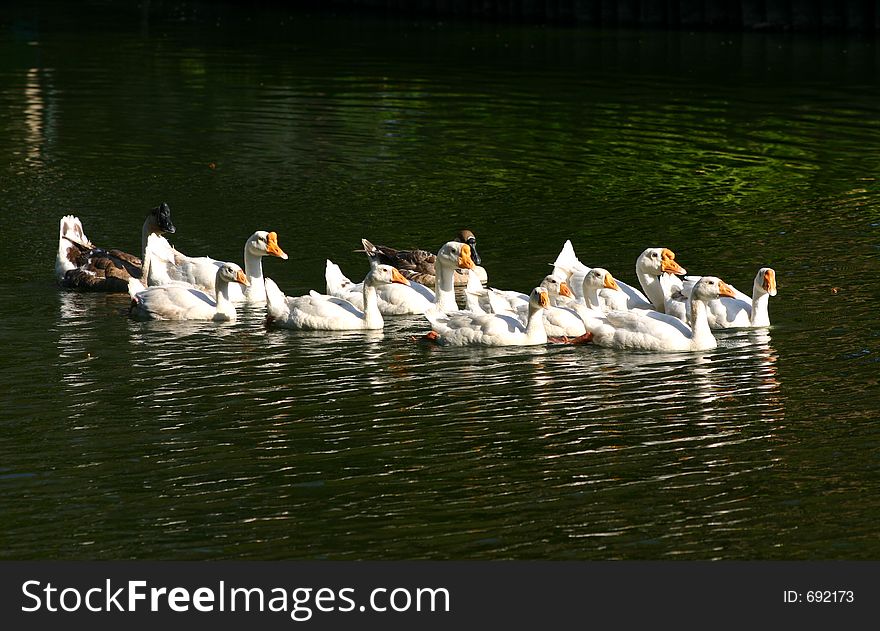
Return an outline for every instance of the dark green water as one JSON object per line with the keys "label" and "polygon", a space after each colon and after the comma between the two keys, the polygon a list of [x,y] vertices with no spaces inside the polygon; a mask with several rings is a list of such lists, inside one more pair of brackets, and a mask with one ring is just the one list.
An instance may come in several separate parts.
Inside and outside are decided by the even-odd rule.
{"label": "dark green water", "polygon": [[[0,12],[0,558],[643,559],[878,559],[880,486],[878,259],[880,244],[880,50],[876,41],[785,36],[596,31],[338,17],[193,5],[104,3],[72,11],[52,3]],[[721,333],[717,351],[676,356],[553,346],[507,350],[423,349],[410,340],[428,329],[419,317],[389,319],[384,335],[327,335],[265,330],[261,309],[243,308],[235,325],[132,322],[125,317],[126,297],[64,294],[52,279],[59,217],[77,213],[94,242],[138,252],[145,211],[163,200],[171,205],[181,251],[240,261],[242,243],[256,229],[276,230],[289,261],[266,260],[265,271],[290,295],[323,288],[324,259],[331,258],[355,279],[367,271],[358,240],[435,249],[462,225],[475,230],[492,285],[527,290],[541,279],[567,237],[583,259],[634,283],[633,260],[646,246],[670,246],[690,272],[716,274],[746,290],[760,265],[773,265],[780,281],[769,331]]]}

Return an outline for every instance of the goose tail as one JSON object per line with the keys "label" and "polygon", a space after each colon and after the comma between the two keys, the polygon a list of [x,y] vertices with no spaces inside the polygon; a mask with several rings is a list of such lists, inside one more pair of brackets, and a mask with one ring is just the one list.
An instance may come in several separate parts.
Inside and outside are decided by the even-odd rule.
{"label": "goose tail", "polygon": [[346,287],[352,285],[352,281],[343,274],[340,267],[329,260],[326,259],[325,278],[327,294],[335,296]]}
{"label": "goose tail", "polygon": [[271,321],[278,320],[285,320],[289,315],[289,309],[285,295],[271,278],[265,277],[265,286],[267,302],[267,320]]}
{"label": "goose tail", "polygon": [[80,219],[72,215],[66,215],[60,219],[60,231],[59,240],[65,239],[73,243],[90,249],[95,247],[93,245],[85,234]]}

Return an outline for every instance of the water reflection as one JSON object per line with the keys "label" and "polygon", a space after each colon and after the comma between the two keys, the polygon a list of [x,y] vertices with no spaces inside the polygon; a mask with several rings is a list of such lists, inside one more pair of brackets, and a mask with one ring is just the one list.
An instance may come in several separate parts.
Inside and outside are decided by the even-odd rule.
{"label": "water reflection", "polygon": [[46,158],[45,154],[47,146],[53,135],[53,120],[52,107],[49,96],[52,89],[52,71],[48,69],[30,68],[27,72],[23,94],[24,100],[23,119],[26,127],[25,142],[26,162],[29,166],[38,168],[44,166]]}

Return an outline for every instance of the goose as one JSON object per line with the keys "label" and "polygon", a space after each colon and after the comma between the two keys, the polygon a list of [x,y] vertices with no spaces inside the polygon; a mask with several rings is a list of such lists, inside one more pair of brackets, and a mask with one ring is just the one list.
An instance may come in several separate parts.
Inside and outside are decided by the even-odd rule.
{"label": "goose", "polygon": [[[410,280],[414,280],[426,286],[433,286],[436,282],[435,255],[428,251],[419,249],[409,250],[399,250],[385,246],[372,246],[374,250],[373,254],[380,263],[392,265],[400,270],[402,274]],[[481,259],[476,250],[476,238],[470,230],[462,229],[455,237],[454,242],[466,244],[470,247],[470,256],[475,265],[473,269],[482,283],[487,283],[487,271],[481,266]],[[461,286],[466,285],[468,281],[468,273],[457,270],[453,277],[454,285]]]}
{"label": "goose", "polygon": [[586,307],[603,312],[608,312],[614,310],[626,310],[627,296],[620,288],[615,278],[604,268],[594,267],[585,275],[582,285]]}
{"label": "goose", "polygon": [[[413,280],[407,285],[399,283],[381,284],[377,286],[377,303],[382,316],[397,315],[420,315],[433,306],[435,299],[434,291]],[[350,302],[359,310],[363,310],[363,283],[354,283],[343,274],[339,266],[327,259],[325,270],[326,291],[328,295],[344,299]],[[370,254],[376,249],[368,240],[362,238],[362,244],[372,264],[378,264],[376,257]]]}
{"label": "goose", "polygon": [[425,317],[431,323],[432,330],[426,338],[442,346],[521,346],[546,344],[548,340],[544,325],[543,314],[549,305],[548,290],[537,286],[531,292],[529,302],[529,317],[525,326],[514,316],[493,314],[479,315],[461,311],[448,314],[436,309],[426,312]]}
{"label": "goose", "polygon": [[[567,283],[550,274],[543,279],[539,286],[547,291],[549,304],[544,313],[543,319],[546,332],[549,337],[579,337],[586,333],[583,322],[577,312],[572,307],[577,304],[573,293]],[[501,298],[501,304],[494,300],[492,304],[494,313],[515,316],[521,323],[526,324],[529,316],[530,296],[513,291],[498,292],[494,290],[489,290]]]}
{"label": "goose", "polygon": [[130,313],[133,317],[160,320],[194,320],[235,321],[237,316],[235,308],[229,297],[230,282],[247,286],[249,282],[239,266],[233,263],[222,263],[216,270],[214,298],[205,292],[191,287],[176,285],[145,287],[140,280],[133,278],[128,282],[129,292],[132,299]]}
{"label": "goose", "polygon": [[[157,285],[184,284],[209,293],[213,293],[217,269],[225,263],[209,257],[189,257],[179,252],[164,240],[160,241],[150,240],[151,255],[148,259],[146,266],[148,270],[147,279],[147,286]],[[285,260],[289,257],[279,246],[277,233],[258,230],[247,239],[244,246],[244,271],[249,282],[247,286],[236,284],[229,287],[229,297],[232,302],[265,303],[266,293],[262,267],[262,257],[273,256]]]}
{"label": "goose", "polygon": [[593,344],[609,348],[654,351],[695,351],[712,349],[718,345],[712,333],[707,319],[708,303],[722,296],[735,297],[733,290],[717,277],[705,276],[695,283],[687,306],[691,314],[692,328],[671,315],[652,311],[613,311],[601,316],[585,319],[585,325]]}
{"label": "goose", "polygon": [[[738,328],[757,328],[770,326],[769,309],[769,298],[777,294],[776,274],[774,268],[763,267],[758,270],[753,282],[753,291],[750,297],[730,286],[735,295],[731,297],[724,297],[708,302],[707,317],[710,328],[715,329]],[[679,291],[667,290],[669,294],[666,299],[667,312],[687,323],[686,300],[700,276],[687,276],[683,288]]]}
{"label": "goose", "polygon": [[[56,278],[62,287],[79,291],[127,292],[129,278],[142,278],[142,262],[140,258],[117,249],[106,249],[94,246],[85,234],[80,219],[72,215],[66,215],[60,219],[59,242],[55,268]],[[153,235],[172,234],[176,231],[171,219],[171,209],[165,202],[148,212],[142,228],[141,253],[143,258],[147,245],[148,236]]]}
{"label": "goose", "polygon": [[395,268],[389,265],[376,264],[372,266],[363,283],[362,290],[362,299],[366,309],[360,310],[345,299],[311,292],[307,295],[296,297],[286,297],[271,279],[266,278],[267,304],[267,323],[287,328],[310,330],[375,330],[384,328],[384,320],[377,304],[377,289],[382,285],[396,283],[406,285],[410,282]]}
{"label": "goose", "polygon": [[473,270],[477,267],[471,257],[470,245],[464,243],[452,241],[442,245],[435,258],[435,307],[443,312],[458,311],[458,306],[455,299],[454,276],[456,269]]}
{"label": "goose", "polygon": [[[636,274],[645,293],[619,280],[616,283],[620,292],[611,294],[603,293],[604,308],[616,310],[629,309],[657,310],[662,312],[664,308],[664,298],[662,289],[659,285],[658,277],[663,273],[676,274],[683,274],[687,271],[675,261],[675,254],[667,248],[646,248],[636,260]],[[584,278],[591,268],[583,264],[577,257],[570,240],[567,240],[555,261],[551,264],[554,268],[553,275],[567,280],[579,302],[586,305],[585,298],[581,292]]]}
{"label": "goose", "polygon": [[686,274],[686,270],[675,260],[675,253],[668,248],[652,247],[645,250],[638,258],[636,264],[636,274],[644,292],[650,301],[650,305],[644,308],[653,309],[661,313],[665,313],[665,300],[666,296],[661,279],[672,287],[681,286],[681,282],[676,275]]}
{"label": "goose", "polygon": [[[562,306],[575,299],[575,295],[566,281],[561,279],[555,274],[546,275],[539,285],[539,287],[547,288],[551,306]],[[525,306],[526,308],[531,297],[527,294],[515,291],[492,289],[494,295],[508,303],[508,309],[513,311],[522,312]]]}

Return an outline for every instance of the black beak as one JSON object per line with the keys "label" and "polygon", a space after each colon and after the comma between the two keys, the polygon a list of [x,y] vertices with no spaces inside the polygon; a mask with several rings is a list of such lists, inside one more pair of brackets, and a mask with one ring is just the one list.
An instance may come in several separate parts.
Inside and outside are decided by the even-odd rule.
{"label": "black beak", "polygon": [[471,258],[475,265],[481,265],[481,259],[476,249],[475,243],[476,243],[475,238],[471,238],[466,241],[469,246],[471,251]]}
{"label": "black beak", "polygon": [[167,203],[162,202],[157,210],[157,223],[160,229],[164,233],[173,234],[176,230],[170,218],[171,210]]}

